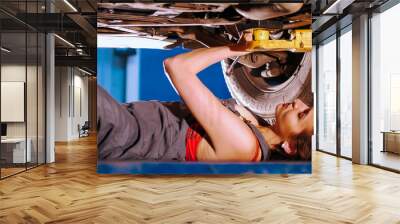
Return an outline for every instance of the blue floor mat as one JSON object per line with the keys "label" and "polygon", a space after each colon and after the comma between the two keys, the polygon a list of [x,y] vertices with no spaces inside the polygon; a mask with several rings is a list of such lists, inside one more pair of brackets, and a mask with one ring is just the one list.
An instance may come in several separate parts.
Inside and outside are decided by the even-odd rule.
{"label": "blue floor mat", "polygon": [[97,172],[100,174],[147,174],[149,175],[162,174],[166,175],[171,174],[195,174],[199,175],[206,174],[310,174],[312,170],[311,162],[295,162],[285,161],[250,163],[214,163],[192,162],[132,162],[120,161],[116,162],[106,161],[98,161],[97,166]]}

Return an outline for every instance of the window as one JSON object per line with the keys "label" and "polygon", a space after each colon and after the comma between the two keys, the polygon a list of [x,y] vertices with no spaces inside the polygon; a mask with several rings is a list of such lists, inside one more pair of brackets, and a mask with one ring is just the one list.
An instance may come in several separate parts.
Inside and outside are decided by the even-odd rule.
{"label": "window", "polygon": [[336,90],[336,40],[336,36],[333,36],[324,43],[318,46],[318,78],[317,76],[318,84],[317,104],[318,106],[317,110],[318,116],[318,134],[317,138],[318,144],[318,149],[324,151],[332,153],[336,153]]}
{"label": "window", "polygon": [[370,85],[371,89],[370,106],[370,119],[371,123],[370,128],[372,147],[371,158],[373,164],[386,167],[393,169],[400,170],[400,102],[399,98],[400,94],[400,66],[399,59],[400,45],[398,45],[398,32],[395,28],[400,20],[400,4],[399,4],[379,14],[375,14],[371,19],[371,74]]}
{"label": "window", "polygon": [[352,33],[351,26],[348,27],[344,29],[340,37],[340,154],[345,157],[352,158]]}
{"label": "window", "polygon": [[[25,13],[39,13],[43,9],[44,1],[0,1],[0,9],[6,8],[0,14],[0,88],[1,96],[0,113],[0,121],[2,129],[2,137],[0,145],[0,179],[18,173],[45,163],[45,60],[46,56],[45,47],[45,34],[27,26],[22,22],[12,15],[17,14],[20,16],[28,15]],[[10,9],[12,13],[4,13]]]}

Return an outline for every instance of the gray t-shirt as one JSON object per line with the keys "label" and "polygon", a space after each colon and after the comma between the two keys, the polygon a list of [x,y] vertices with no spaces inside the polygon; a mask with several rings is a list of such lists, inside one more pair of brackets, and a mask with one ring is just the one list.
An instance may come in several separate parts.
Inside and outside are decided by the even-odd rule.
{"label": "gray t-shirt", "polygon": [[[153,100],[149,101],[141,101],[125,104],[121,104],[117,102],[104,90],[100,87],[97,88],[97,134],[98,154],[99,160],[143,160],[184,161],[186,154],[186,133],[189,126],[197,121],[183,102],[165,102]],[[262,160],[267,160],[269,157],[269,150],[262,135],[254,125],[247,123],[253,131],[260,143],[262,151]],[[221,100],[225,106],[235,113],[239,113],[234,109],[235,99]]]}

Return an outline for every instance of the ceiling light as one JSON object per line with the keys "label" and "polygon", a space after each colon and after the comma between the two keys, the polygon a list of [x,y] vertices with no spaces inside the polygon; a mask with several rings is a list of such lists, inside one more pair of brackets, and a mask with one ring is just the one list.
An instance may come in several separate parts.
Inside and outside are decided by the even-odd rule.
{"label": "ceiling light", "polygon": [[76,51],[78,54],[79,55],[83,55],[84,54],[83,49],[79,48],[77,48]]}
{"label": "ceiling light", "polygon": [[3,51],[7,53],[10,53],[12,51],[6,48],[2,47],[0,48],[2,52]]}
{"label": "ceiling light", "polygon": [[84,73],[90,76],[93,74],[89,72],[78,67],[78,71],[79,70]]}
{"label": "ceiling light", "polygon": [[337,0],[326,9],[324,11],[322,14],[326,15],[327,14],[342,14],[344,9],[346,8],[356,0]]}
{"label": "ceiling light", "polygon": [[78,12],[78,11],[68,0],[64,0],[64,1],[73,11]]}
{"label": "ceiling light", "polygon": [[60,36],[56,34],[53,35],[68,45],[74,48],[75,48],[75,45],[74,45],[70,42]]}

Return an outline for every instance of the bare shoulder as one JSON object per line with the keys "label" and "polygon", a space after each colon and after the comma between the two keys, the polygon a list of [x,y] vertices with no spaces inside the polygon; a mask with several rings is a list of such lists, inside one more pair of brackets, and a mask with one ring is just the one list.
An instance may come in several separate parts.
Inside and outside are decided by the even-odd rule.
{"label": "bare shoulder", "polygon": [[[198,160],[201,161],[222,161],[216,157],[215,150],[212,145],[210,141],[205,137],[201,139],[201,140],[197,146],[196,155]],[[235,104],[234,109],[238,111],[242,117],[243,117],[248,120],[254,125],[259,125],[259,124],[257,120],[254,116],[249,110],[242,106]],[[257,160],[258,162],[261,158],[261,154],[259,154]]]}
{"label": "bare shoulder", "polygon": [[257,120],[249,110],[242,106],[238,104],[235,104],[234,106],[235,108],[241,115],[242,116],[246,119],[250,121],[251,121],[251,123],[255,125],[259,125],[258,121]]}

